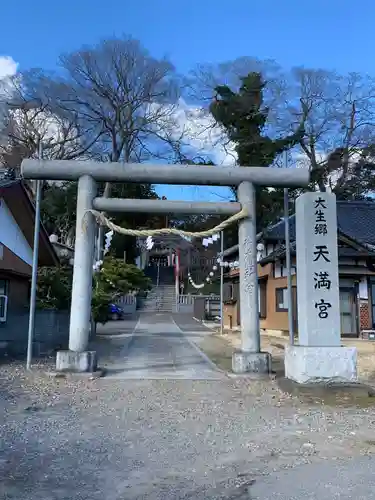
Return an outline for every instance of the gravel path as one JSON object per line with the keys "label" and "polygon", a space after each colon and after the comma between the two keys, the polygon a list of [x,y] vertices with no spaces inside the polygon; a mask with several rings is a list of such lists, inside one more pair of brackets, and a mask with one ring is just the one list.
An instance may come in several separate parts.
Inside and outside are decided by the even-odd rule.
{"label": "gravel path", "polygon": [[[331,493],[353,481],[365,483],[372,470],[372,454],[375,450],[375,408],[344,408],[332,409],[318,405],[309,406],[280,392],[274,380],[252,381],[222,377],[218,380],[134,380],[100,379],[96,380],[54,379],[44,375],[46,367],[40,366],[30,376],[18,364],[0,365],[0,414],[2,421],[0,429],[0,498],[6,500],[159,500],[189,499],[313,498],[311,491],[319,492],[319,500],[337,498]],[[115,345],[112,360],[122,356],[120,337]],[[339,479],[342,473],[346,473],[346,484]],[[333,484],[326,487],[332,475]]]}
{"label": "gravel path", "polygon": [[303,500],[333,500],[337,499],[344,500],[369,500],[375,498],[375,479],[373,471],[375,464],[375,460],[370,457],[362,457],[343,462],[323,462],[302,466],[297,469],[284,471],[272,475],[265,478],[260,482],[256,482],[250,489],[252,500]]}
{"label": "gravel path", "polygon": [[37,374],[30,378],[15,365],[2,371],[1,413],[0,498],[8,500],[159,499],[249,498],[245,486],[255,482],[254,488],[266,487],[269,494],[278,490],[271,478],[285,469],[291,469],[290,496],[281,498],[292,498],[294,488],[298,488],[299,466],[310,467],[336,459],[371,454],[375,445],[375,413],[373,409],[348,409],[334,410],[303,406],[298,401],[281,394],[273,382],[248,382],[244,380],[198,381],[187,380],[171,381],[86,381],[50,379]]}

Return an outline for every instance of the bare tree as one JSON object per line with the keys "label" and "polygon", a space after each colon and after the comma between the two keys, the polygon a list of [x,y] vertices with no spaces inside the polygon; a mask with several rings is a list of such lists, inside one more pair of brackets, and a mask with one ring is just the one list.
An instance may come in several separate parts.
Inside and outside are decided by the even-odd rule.
{"label": "bare tree", "polygon": [[[86,46],[75,52],[62,55],[60,59],[61,72],[43,81],[40,85],[49,102],[64,116],[75,116],[79,130],[83,130],[85,139],[93,143],[88,152],[93,157],[102,161],[127,162],[141,162],[154,158],[167,158],[174,154],[174,143],[181,140],[181,132],[175,112],[178,106],[179,84],[172,64],[165,59],[156,59],[150,56],[139,42],[128,37],[105,40],[94,46]],[[104,196],[111,196],[111,183],[105,183]],[[103,227],[98,238],[103,241]]]}
{"label": "bare tree", "polygon": [[[105,40],[93,47],[84,47],[79,51],[61,56],[60,63],[63,70],[63,76],[54,80],[49,90],[58,108],[67,113],[75,112],[81,128],[91,130],[91,134],[96,140],[102,160],[132,162],[141,162],[152,157],[159,157],[165,155],[174,139],[173,130],[175,123],[175,111],[179,95],[179,90],[172,64],[165,59],[159,60],[151,57],[138,41],[125,37],[121,39]],[[110,185],[106,184],[105,196],[110,196]]]}
{"label": "bare tree", "polygon": [[[375,142],[375,79],[354,73],[343,76],[331,71],[297,68],[293,70],[297,92],[303,107],[307,110],[308,115],[305,128],[306,134],[300,145],[303,154],[302,158],[311,170],[313,187],[325,191],[328,187],[339,195],[344,194],[348,185],[353,186],[353,175],[358,176],[358,164],[368,165],[369,156],[373,150],[372,146]],[[371,183],[366,183],[373,188],[374,182],[371,178]]]}
{"label": "bare tree", "polygon": [[43,157],[54,159],[74,159],[89,154],[98,138],[87,133],[87,129],[81,126],[76,112],[60,109],[51,95],[51,77],[47,75],[41,70],[32,70],[15,76],[3,83],[0,94],[3,112],[2,117],[2,126],[0,130],[0,161],[5,165],[18,166],[23,158],[34,155],[40,142],[43,144]]}
{"label": "bare tree", "polygon": [[[37,140],[42,137],[46,156],[69,159],[79,156],[89,155],[105,160],[131,162],[140,162],[153,157],[166,157],[171,151],[171,145],[181,139],[181,129],[177,126],[175,113],[179,95],[179,85],[172,64],[165,59],[159,60],[151,57],[138,41],[125,37],[121,39],[106,40],[93,47],[84,47],[79,51],[61,56],[60,65],[63,71],[58,74],[48,74],[40,70],[33,70],[17,76],[7,83],[6,92],[2,91],[3,98],[14,108],[7,113],[5,132],[12,143],[24,145],[28,151],[35,149]],[[37,102],[41,105],[30,110],[29,102]]]}

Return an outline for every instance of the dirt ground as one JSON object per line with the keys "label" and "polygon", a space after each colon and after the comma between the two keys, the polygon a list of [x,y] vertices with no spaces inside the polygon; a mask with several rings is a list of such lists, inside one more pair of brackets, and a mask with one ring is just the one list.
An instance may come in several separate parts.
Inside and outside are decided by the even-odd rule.
{"label": "dirt ground", "polygon": [[264,482],[285,470],[294,470],[289,498],[303,498],[293,496],[293,485],[310,480],[310,470],[301,467],[339,463],[346,464],[353,459],[357,461],[373,457],[375,446],[374,407],[361,408],[353,406],[334,408],[319,404],[306,404],[281,392],[273,380],[256,381],[223,379],[219,381],[191,380],[138,380],[128,381],[57,379],[44,376],[45,366],[28,373],[18,363],[0,367],[0,412],[2,419],[0,430],[0,498],[6,500],[101,500],[105,498],[116,500],[185,500],[270,498],[266,496],[241,495],[241,491],[254,483],[270,494],[274,491]]}
{"label": "dirt ground", "polygon": [[[200,346],[205,353],[210,356],[213,361],[226,371],[231,369],[231,364],[232,350],[240,347],[240,332],[226,331],[221,335],[218,331],[214,330],[214,335],[207,337]],[[359,380],[375,384],[375,342],[358,339],[345,339],[342,343],[343,345],[357,348],[358,358],[358,363],[357,367]],[[261,336],[261,346],[262,350],[267,351],[272,355],[273,363],[273,370],[277,373],[283,369],[283,364],[284,350],[289,340],[286,336],[263,334]]]}
{"label": "dirt ground", "polygon": [[[322,404],[319,400],[306,401],[282,391],[274,378],[255,380],[225,377],[213,380],[137,379],[118,380],[108,379],[53,378],[45,375],[54,366],[52,359],[26,372],[23,363],[3,363],[0,367],[0,500],[186,500],[272,498],[317,498],[306,494],[295,494],[299,484],[305,487],[310,482],[311,489],[329,466],[338,466],[343,477],[355,484],[371,486],[375,448],[375,400],[352,404],[344,401],[337,405]],[[229,370],[233,348],[238,346],[239,335],[208,335],[198,344],[221,367]],[[264,336],[262,348],[272,352],[275,371],[282,370],[284,339]],[[123,357],[121,345],[125,340],[122,335],[110,350],[105,339],[101,340],[100,355],[109,354],[108,361],[115,363]],[[287,473],[287,496],[279,495],[279,476]],[[318,500],[339,498],[328,489]],[[353,498],[372,498],[371,493],[364,495],[359,494]],[[143,352],[150,351],[152,346],[143,345]],[[166,350],[173,351],[172,346],[164,345]],[[353,474],[359,471],[363,475],[359,478]],[[189,364],[190,350],[185,361]],[[268,481],[277,481],[273,487]],[[171,336],[171,344],[177,341]]]}

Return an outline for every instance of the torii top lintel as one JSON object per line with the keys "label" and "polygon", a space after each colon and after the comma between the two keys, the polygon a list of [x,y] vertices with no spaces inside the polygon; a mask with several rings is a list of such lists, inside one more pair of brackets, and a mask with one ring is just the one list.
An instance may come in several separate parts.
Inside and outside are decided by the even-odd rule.
{"label": "torii top lintel", "polygon": [[109,182],[120,182],[195,185],[210,185],[237,186],[243,182],[250,182],[257,185],[287,187],[302,187],[308,184],[310,175],[308,170],[303,168],[286,168],[204,166],[172,164],[143,164],[64,160],[43,160],[27,159],[22,162],[21,171],[24,178],[29,179],[60,180],[76,180],[85,175],[89,175],[98,181]]}

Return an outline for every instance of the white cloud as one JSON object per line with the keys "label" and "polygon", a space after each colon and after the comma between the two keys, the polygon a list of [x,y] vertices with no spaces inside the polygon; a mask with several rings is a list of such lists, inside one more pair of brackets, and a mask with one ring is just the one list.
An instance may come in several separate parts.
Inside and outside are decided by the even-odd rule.
{"label": "white cloud", "polygon": [[218,165],[234,165],[236,161],[236,156],[234,144],[229,142],[224,130],[218,126],[208,111],[202,108],[190,106],[185,101],[181,99],[174,113],[174,117],[177,127],[176,132],[176,136],[184,132],[183,141],[196,151],[197,154],[207,155],[211,157],[214,163]]}
{"label": "white cloud", "polygon": [[18,64],[12,57],[8,56],[0,56],[0,78],[1,80],[14,75],[17,72]]}

